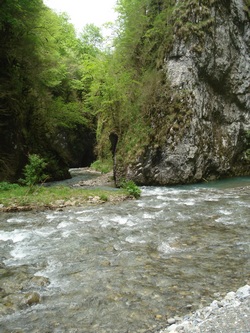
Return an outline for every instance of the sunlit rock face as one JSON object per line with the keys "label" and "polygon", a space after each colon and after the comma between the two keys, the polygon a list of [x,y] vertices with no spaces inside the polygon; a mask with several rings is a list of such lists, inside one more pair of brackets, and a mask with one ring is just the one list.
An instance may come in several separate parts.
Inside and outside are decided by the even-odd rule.
{"label": "sunlit rock face", "polygon": [[165,144],[155,149],[153,141],[134,164],[127,168],[127,176],[139,184],[160,185],[195,182],[229,176],[250,174],[250,61],[250,25],[249,14],[243,0],[233,0],[231,1],[212,1],[213,5],[208,5],[210,14],[210,21],[202,22],[202,4],[195,13],[195,19],[191,8],[188,15],[191,23],[195,20],[196,26],[200,26],[200,31],[192,31],[185,34],[176,33],[172,50],[165,55],[164,70],[174,91],[184,96],[183,101],[186,105],[188,116],[183,116],[176,120],[172,129],[166,133]]}

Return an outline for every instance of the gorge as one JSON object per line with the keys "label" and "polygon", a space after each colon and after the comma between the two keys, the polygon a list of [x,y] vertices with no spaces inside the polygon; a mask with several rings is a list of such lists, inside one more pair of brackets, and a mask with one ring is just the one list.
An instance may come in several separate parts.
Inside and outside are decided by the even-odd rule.
{"label": "gorge", "polygon": [[89,24],[78,38],[73,27],[65,16],[55,14],[38,0],[29,3],[25,0],[21,0],[20,6],[3,1],[0,31],[1,45],[5,45],[0,54],[1,73],[0,154],[0,181],[18,181],[29,154],[38,154],[47,161],[47,173],[51,180],[68,178],[70,167],[89,166],[96,158],[102,162],[111,161],[114,153],[110,147],[110,137],[116,137],[114,176],[118,186],[123,178],[131,179],[139,185],[161,185],[193,183],[226,177],[249,175],[250,169],[250,14],[250,5],[248,0],[213,1],[201,0],[176,1],[172,0],[137,0],[132,3],[126,0],[117,2],[118,20],[116,24],[116,36],[111,47],[104,43],[99,28]]}

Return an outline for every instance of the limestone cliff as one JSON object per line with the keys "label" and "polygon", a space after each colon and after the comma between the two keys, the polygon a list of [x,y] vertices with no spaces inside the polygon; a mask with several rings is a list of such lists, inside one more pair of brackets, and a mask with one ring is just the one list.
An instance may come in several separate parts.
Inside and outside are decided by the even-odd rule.
{"label": "limestone cliff", "polygon": [[[170,83],[173,94],[180,96],[180,100],[186,111],[173,119],[171,124],[164,134],[163,144],[157,145],[153,139],[140,155],[124,171],[127,177],[139,184],[160,185],[195,182],[229,176],[250,174],[250,160],[249,155],[250,139],[250,31],[249,8],[243,0],[225,1],[177,1],[175,16],[179,18],[174,22],[174,37],[171,50],[166,51],[164,59],[163,71]],[[155,131],[162,130],[156,127]]]}

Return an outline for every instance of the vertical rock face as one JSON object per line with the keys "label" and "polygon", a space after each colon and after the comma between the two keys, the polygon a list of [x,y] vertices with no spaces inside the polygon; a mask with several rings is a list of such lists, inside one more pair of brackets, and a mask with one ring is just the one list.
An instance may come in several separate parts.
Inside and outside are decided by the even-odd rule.
{"label": "vertical rock face", "polygon": [[250,24],[249,15],[242,0],[233,0],[229,1],[212,1],[213,5],[207,5],[210,11],[206,22],[201,20],[203,6],[189,9],[187,20],[192,30],[192,23],[196,30],[187,31],[186,36],[180,33],[180,29],[176,31],[172,51],[165,56],[164,69],[174,91],[182,96],[189,115],[182,120],[178,119],[173,123],[171,130],[166,133],[165,144],[155,148],[153,142],[138,159],[136,163],[127,169],[127,176],[133,179],[139,184],[171,184],[197,182],[203,179],[212,179],[229,176],[250,174],[250,160],[246,153],[250,146],[248,130],[250,132]]}

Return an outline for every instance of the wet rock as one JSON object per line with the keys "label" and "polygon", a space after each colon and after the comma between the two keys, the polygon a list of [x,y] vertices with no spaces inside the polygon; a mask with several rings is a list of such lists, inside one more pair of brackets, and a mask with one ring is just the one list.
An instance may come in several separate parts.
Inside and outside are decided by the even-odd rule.
{"label": "wet rock", "polygon": [[16,291],[22,290],[23,286],[22,282],[17,280],[11,279],[8,280],[3,282],[3,289],[5,290],[6,294],[11,294]]}
{"label": "wet rock", "polygon": [[17,293],[6,296],[3,300],[3,305],[5,306],[6,310],[7,311],[11,311],[9,310],[15,311],[19,308],[22,308],[28,306],[32,306],[32,305],[40,303],[41,299],[41,296],[36,292],[32,292],[28,293]]}
{"label": "wet rock", "polygon": [[41,299],[41,295],[40,297],[39,293],[35,292],[30,292],[32,293],[25,294],[24,301],[24,303],[30,306],[34,305],[35,304],[40,303]]}
{"label": "wet rock", "polygon": [[49,279],[45,277],[41,276],[34,276],[31,280],[32,285],[33,285],[42,286],[40,287],[48,286],[50,283]]}

